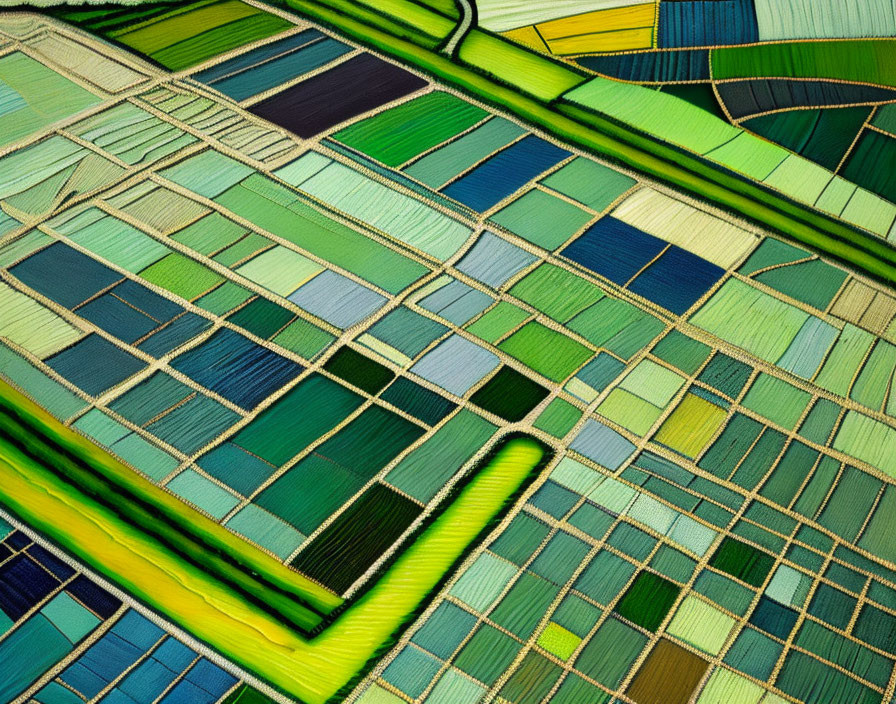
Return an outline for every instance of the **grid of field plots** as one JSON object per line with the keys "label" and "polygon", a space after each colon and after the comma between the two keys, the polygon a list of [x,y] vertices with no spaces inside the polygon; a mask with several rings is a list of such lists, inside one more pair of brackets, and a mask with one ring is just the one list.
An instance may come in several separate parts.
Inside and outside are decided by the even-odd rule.
{"label": "grid of field plots", "polygon": [[[243,48],[232,32],[164,47],[159,37],[183,14],[161,14],[115,40],[179,72],[175,75],[54,21],[27,14],[0,18],[0,84],[7,93],[0,116],[0,370],[50,412],[198,510],[338,594],[351,596],[450,493],[450,489],[503,434],[524,431],[551,445],[556,455],[535,484],[354,695],[362,704],[511,702],[770,703],[844,704],[891,701],[896,683],[896,546],[890,529],[896,497],[895,297],[863,277],[651,183],[598,162],[305,22],[266,21]],[[61,85],[74,97],[52,113],[36,109],[41,81]],[[258,7],[226,0],[227,12],[256,18]],[[40,703],[76,701],[56,686]]]}
{"label": "grid of field plots", "polygon": [[154,618],[135,610],[47,548],[43,542],[34,542],[32,534],[17,529],[0,516],[0,697],[4,701],[20,701],[41,704],[82,704],[86,701],[100,701],[109,704],[238,704],[272,704],[272,700],[175,637]]}

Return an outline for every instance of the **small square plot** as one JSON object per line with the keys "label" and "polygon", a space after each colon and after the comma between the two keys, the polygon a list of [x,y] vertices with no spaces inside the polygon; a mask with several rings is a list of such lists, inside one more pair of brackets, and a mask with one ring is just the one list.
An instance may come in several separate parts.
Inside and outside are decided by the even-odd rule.
{"label": "small square plot", "polygon": [[402,306],[388,313],[372,326],[369,330],[369,334],[374,338],[394,348],[407,357],[414,358],[435,340],[447,332],[449,328],[442,324]]}
{"label": "small square plot", "polygon": [[602,539],[611,526],[616,521],[615,517],[599,508],[587,501],[581,506],[568,518],[568,522],[575,527],[598,540]]}
{"label": "small square plot", "polygon": [[667,629],[668,633],[711,655],[718,655],[735,625],[735,620],[720,610],[696,597],[688,596],[680,604]]}
{"label": "small square plot", "polygon": [[757,630],[747,627],[742,630],[728,651],[724,659],[725,663],[747,674],[760,680],[767,680],[771,675],[782,650],[783,646]]}
{"label": "small square plot", "polygon": [[494,298],[458,280],[451,280],[440,288],[419,301],[419,306],[458,326],[462,326],[494,303]]}
{"label": "small square plot", "polygon": [[688,581],[693,574],[695,568],[697,563],[692,559],[683,553],[665,544],[661,546],[652,559],[650,565],[660,573],[678,582],[684,583]]}
{"label": "small square plot", "polygon": [[693,393],[687,393],[678,405],[666,419],[655,436],[655,441],[664,445],[686,457],[693,458],[697,457],[707,445],[727,417],[727,411],[719,406]]}
{"label": "small square plot", "polygon": [[582,413],[578,408],[560,398],[556,398],[551,401],[534,422],[535,427],[557,438],[562,438],[572,429],[581,417]]}
{"label": "small square plot", "polygon": [[302,371],[302,366],[255,343],[230,329],[222,328],[204,342],[175,358],[171,363],[172,367],[239,406],[247,410],[251,409]]}
{"label": "small square plot", "polygon": [[440,604],[433,613],[414,635],[411,641],[440,658],[447,659],[473,629],[478,621],[475,616],[447,601]]}
{"label": "small square plot", "polygon": [[668,244],[659,239],[610,216],[605,216],[589,228],[578,238],[561,251],[564,256],[586,268],[620,285],[624,285],[652,260],[667,248]]}
{"label": "small square plot", "polygon": [[470,401],[482,408],[511,422],[520,421],[548,395],[548,390],[512,368],[505,365],[484,385],[473,394]]}
{"label": "small square plot", "polygon": [[544,511],[556,519],[562,518],[572,507],[579,500],[580,496],[551,481],[547,481],[530,499],[530,503],[537,508]]}
{"label": "small square plot", "polygon": [[387,682],[406,694],[414,698],[418,697],[430,683],[440,668],[440,662],[434,658],[412,647],[405,647],[385,670],[382,677]]}
{"label": "small square plot", "polygon": [[666,639],[660,639],[638,671],[627,690],[626,695],[638,704],[687,704],[704,675],[708,666],[708,662]]}
{"label": "small square plot", "polygon": [[57,242],[29,257],[11,268],[10,273],[24,283],[45,296],[68,308],[73,308],[120,279],[121,275],[92,258],[61,242]]}
{"label": "small square plot", "polygon": [[579,567],[591,548],[583,541],[563,531],[558,531],[550,540],[538,556],[532,563],[530,568],[533,572],[558,585],[564,585],[572,575]]}
{"label": "small square plot", "polygon": [[673,245],[631,282],[629,290],[650,300],[679,315],[684,313],[714,285],[726,273],[723,269],[687,251]]}
{"label": "small square plot", "polygon": [[582,454],[596,463],[613,470],[618,469],[623,463],[635,450],[635,445],[613,429],[595,420],[589,419],[569,447],[573,450]]}
{"label": "small square plot", "polygon": [[592,219],[592,215],[586,211],[555,196],[538,189],[533,189],[515,200],[492,217],[492,221],[538,246],[550,250],[556,249]]}
{"label": "small square plot", "polygon": [[808,612],[812,615],[839,629],[846,629],[850,621],[857,604],[857,599],[845,593],[826,584],[819,584],[809,605]]}
{"label": "small square plot", "polygon": [[485,232],[466,255],[461,260],[455,267],[460,271],[472,277],[493,288],[498,288],[513,276],[536,260],[534,255],[502,239],[490,232]]}
{"label": "small square plot", "polygon": [[762,584],[774,564],[774,560],[771,556],[733,538],[727,536],[708,562],[712,567],[731,575],[752,586],[757,587]]}
{"label": "small square plot", "polygon": [[523,640],[527,639],[533,632],[544,614],[548,610],[559,591],[559,587],[527,571],[522,573],[490,614],[491,621]]}
{"label": "small square plot", "polygon": [[520,512],[513,519],[508,527],[501,533],[490,547],[493,552],[518,566],[527,561],[549,533],[549,527],[541,521],[524,512]]}
{"label": "small square plot", "polygon": [[634,581],[617,604],[615,610],[619,615],[644,628],[651,631],[656,631],[667,615],[678,596],[680,589],[677,585],[650,572],[641,572]]}
{"label": "small square plot", "polygon": [[491,626],[483,624],[476,632],[460,652],[455,661],[457,668],[487,685],[492,685],[508,668],[522,646],[509,636]]}
{"label": "small square plot", "polygon": [[485,376],[499,365],[499,359],[495,354],[456,334],[448,338],[424,356],[411,368],[412,372],[456,395],[462,396]]}
{"label": "small square plot", "polygon": [[677,330],[673,329],[655,345],[652,351],[653,355],[669,363],[688,374],[693,374],[712,352],[710,347],[683,334]]}
{"label": "small square plot", "polygon": [[632,665],[636,660],[646,644],[648,639],[645,635],[615,618],[608,618],[597,630],[575,661],[576,669],[610,689],[615,689],[628,674]]}
{"label": "small square plot", "polygon": [[647,533],[627,523],[620,522],[608,539],[608,544],[624,553],[639,562],[646,560],[658,541]]}
{"label": "small square plot", "polygon": [[736,398],[746,384],[752,370],[749,366],[722,353],[717,353],[710,361],[699,375],[698,379],[720,392],[731,398]]}
{"label": "small square plot", "polygon": [[613,601],[628,582],[637,568],[628,561],[606,550],[601,550],[592,560],[576,581],[574,585],[575,589],[600,604],[606,605]]}
{"label": "small square plot", "polygon": [[355,282],[348,278],[330,270],[326,270],[289,295],[288,299],[303,309],[341,329],[346,329],[360,322],[380,309],[388,301],[384,296]]}
{"label": "small square plot", "polygon": [[583,639],[554,622],[550,622],[537,640],[538,645],[562,660],[568,660]]}
{"label": "small square plot", "polygon": [[785,641],[795,625],[798,618],[797,612],[781,605],[774,601],[763,596],[760,600],[749,619],[750,623],[759,629]]}
{"label": "small square plot", "polygon": [[477,611],[483,612],[491,605],[517,573],[516,567],[508,562],[497,557],[489,552],[485,552],[479,556],[463,574],[451,589],[450,594]]}
{"label": "small square plot", "polygon": [[560,626],[582,638],[589,634],[604,612],[576,594],[569,592],[553,614],[552,620]]}

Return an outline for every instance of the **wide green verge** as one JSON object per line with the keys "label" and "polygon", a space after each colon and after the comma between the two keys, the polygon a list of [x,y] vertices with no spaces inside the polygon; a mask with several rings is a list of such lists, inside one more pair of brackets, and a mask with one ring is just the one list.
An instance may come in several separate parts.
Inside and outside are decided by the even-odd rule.
{"label": "wide green verge", "polygon": [[[853,228],[770,189],[717,166],[695,154],[672,146],[629,126],[563,101],[560,96],[587,78],[564,65],[481,30],[473,30],[462,43],[455,62],[429,48],[392,34],[364,8],[349,0],[277,0],[315,21],[330,27],[360,43],[412,65],[447,85],[452,85],[571,144],[643,172],[709,202],[720,205],[781,234],[849,264],[886,283],[896,283],[896,250],[877,236]],[[390,7],[400,2],[408,0],[391,0]]]}
{"label": "wide green verge", "polygon": [[[309,639],[302,619],[312,620],[318,616],[297,604],[289,612],[289,597],[262,583],[253,587],[236,574],[228,575],[214,566],[220,555],[199,553],[168,523],[166,512],[108,482],[97,465],[115,464],[114,459],[53,419],[5,383],[0,384],[0,504],[82,562],[240,666],[250,670],[286,694],[308,704],[323,704],[362,674],[374,657],[389,643],[514,497],[537,473],[546,455],[545,447],[529,437],[509,438],[471,477],[445,508],[387,568],[374,585],[339,615],[318,635]],[[159,491],[135,475],[135,480]],[[278,613],[287,609],[289,619]]]}
{"label": "wide green verge", "polygon": [[310,633],[344,602],[340,597],[274,559],[188,506],[183,501],[155,486],[99,447],[74,431],[65,427],[43,409],[0,379],[0,442],[4,451],[15,452],[51,469],[95,504],[109,509],[124,523],[143,531],[187,563],[263,608],[268,609],[295,627]]}

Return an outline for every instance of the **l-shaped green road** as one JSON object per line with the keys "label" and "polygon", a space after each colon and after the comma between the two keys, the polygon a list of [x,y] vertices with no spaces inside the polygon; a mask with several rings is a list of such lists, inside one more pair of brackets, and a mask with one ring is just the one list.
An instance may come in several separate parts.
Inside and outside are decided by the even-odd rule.
{"label": "l-shaped green road", "polygon": [[[224,655],[295,699],[310,704],[323,704],[344,690],[401,629],[546,461],[547,449],[531,438],[509,437],[481,466],[366,593],[350,604],[251,546],[149,482],[55,419],[7,384],[0,382],[0,503],[84,563]],[[880,238],[853,228],[670,145],[558,98],[587,77],[567,66],[475,28],[459,27],[456,20],[410,0],[284,0],[290,8],[363,44],[402,61],[567,142],[643,172],[705,200],[730,209],[770,229],[841,260],[881,280],[896,284],[896,251]]]}

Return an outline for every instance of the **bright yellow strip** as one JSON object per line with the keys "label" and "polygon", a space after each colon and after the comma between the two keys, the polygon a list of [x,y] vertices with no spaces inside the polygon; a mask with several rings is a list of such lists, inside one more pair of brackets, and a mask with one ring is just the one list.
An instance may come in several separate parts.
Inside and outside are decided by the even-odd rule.
{"label": "bright yellow strip", "polygon": [[636,28],[653,27],[655,20],[656,3],[651,2],[643,4],[595,11],[544,22],[537,25],[539,31],[547,41],[580,35],[613,32],[620,30],[628,30]]}
{"label": "bright yellow strip", "polygon": [[[64,426],[42,408],[0,379],[0,407],[8,408],[25,421],[18,421],[30,440],[35,440],[44,437],[64,448],[83,463],[90,466],[97,481],[117,487],[125,493],[155,507],[159,515],[167,518],[166,525],[173,526],[187,524],[195,538],[215,552],[231,556],[246,568],[243,572],[233,574],[234,579],[241,575],[245,584],[247,575],[258,574],[269,584],[282,592],[271,598],[286,599],[288,594],[306,603],[321,614],[329,614],[344,603],[339,596],[284,565],[279,561],[188,506],[179,498],[150,483],[135,471],[83,436]],[[12,421],[0,418],[0,426],[8,426]],[[0,483],[0,499],[5,488]]]}
{"label": "bright yellow strip", "polygon": [[246,603],[203,572],[179,560],[157,543],[72,487],[4,441],[0,440],[0,487],[3,504],[15,515],[88,564],[103,566],[103,572],[117,575],[115,581],[136,598],[176,621],[181,626],[225,654],[241,650],[239,664],[264,672],[268,659],[287,657],[297,636],[266,613],[259,614]]}
{"label": "bright yellow strip", "polygon": [[534,26],[530,25],[519,28],[500,33],[503,37],[515,42],[529,47],[537,51],[542,52],[548,51],[548,48],[536,30]]}
{"label": "bright yellow strip", "polygon": [[552,53],[559,55],[615,52],[636,49],[652,48],[653,38],[653,26],[649,27],[621,30],[617,31],[576,36],[547,41]]}
{"label": "bright yellow strip", "polygon": [[363,667],[369,657],[415,609],[446,574],[484,527],[497,515],[508,498],[513,495],[544,458],[544,448],[531,438],[517,438],[509,441],[477,474],[445,511],[399,558],[373,588],[311,643],[296,651],[304,670],[328,672],[329,684],[305,697],[309,704],[322,704],[339,689],[331,686],[334,681],[347,682]]}

